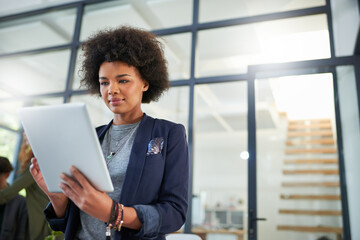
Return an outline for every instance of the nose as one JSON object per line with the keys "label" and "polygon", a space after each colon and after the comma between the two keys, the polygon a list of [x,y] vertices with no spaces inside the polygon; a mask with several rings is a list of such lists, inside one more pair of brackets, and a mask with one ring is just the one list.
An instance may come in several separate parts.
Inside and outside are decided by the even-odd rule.
{"label": "nose", "polygon": [[119,92],[119,90],[117,86],[115,85],[117,84],[110,83],[108,89],[108,94],[111,95],[118,94]]}

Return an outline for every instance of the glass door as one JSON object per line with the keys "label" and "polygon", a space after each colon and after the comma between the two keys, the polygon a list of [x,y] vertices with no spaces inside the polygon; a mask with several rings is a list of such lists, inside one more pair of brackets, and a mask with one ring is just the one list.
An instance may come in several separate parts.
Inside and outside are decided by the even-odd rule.
{"label": "glass door", "polygon": [[207,240],[235,240],[246,239],[248,199],[247,194],[248,190],[247,173],[248,150],[247,137],[247,81],[238,81],[227,83],[201,84],[195,86],[194,111],[194,151],[193,173],[192,224],[192,232]]}
{"label": "glass door", "polygon": [[[255,213],[250,222],[254,223],[254,233],[248,239],[270,239],[285,240],[290,239],[295,240],[320,239],[325,240],[334,239],[341,239],[343,230],[342,221],[342,212],[336,128],[336,122],[334,100],[333,77],[332,73],[322,73],[320,74],[313,74],[273,77],[257,77],[253,82],[256,136],[248,139],[255,141],[256,147],[252,150],[256,158],[256,194],[255,206],[250,206],[250,212],[253,207]],[[248,232],[251,235],[251,227]]]}

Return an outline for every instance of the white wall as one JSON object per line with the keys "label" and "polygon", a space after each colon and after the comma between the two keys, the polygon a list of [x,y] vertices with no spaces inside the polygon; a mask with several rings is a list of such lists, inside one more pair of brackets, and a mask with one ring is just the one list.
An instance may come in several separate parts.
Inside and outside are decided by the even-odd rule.
{"label": "white wall", "polygon": [[335,47],[335,56],[342,56],[353,55],[356,41],[357,34],[359,30],[359,17],[358,0],[331,0],[332,14],[333,20],[333,24]]}
{"label": "white wall", "polygon": [[360,222],[360,193],[359,189],[360,177],[360,160],[359,162],[360,150],[359,145],[360,141],[360,137],[359,114],[357,102],[355,76],[353,67],[337,67],[338,78],[339,96],[341,118],[341,122],[343,142],[343,149],[344,153],[346,177],[348,201],[349,207],[350,223],[352,239],[360,239],[360,228],[358,227]]}

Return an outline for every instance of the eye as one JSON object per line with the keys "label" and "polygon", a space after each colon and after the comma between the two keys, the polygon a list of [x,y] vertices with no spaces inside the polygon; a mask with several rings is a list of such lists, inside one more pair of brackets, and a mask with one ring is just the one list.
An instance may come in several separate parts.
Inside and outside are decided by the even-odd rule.
{"label": "eye", "polygon": [[109,84],[108,82],[100,82],[101,87],[102,86],[105,86]]}
{"label": "eye", "polygon": [[122,83],[126,83],[130,81],[128,80],[120,80],[117,82]]}

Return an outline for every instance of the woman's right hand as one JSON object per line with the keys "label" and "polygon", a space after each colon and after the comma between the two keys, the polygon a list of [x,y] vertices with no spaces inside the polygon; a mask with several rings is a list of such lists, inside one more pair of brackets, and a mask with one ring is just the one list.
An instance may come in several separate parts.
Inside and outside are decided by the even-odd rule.
{"label": "woman's right hand", "polygon": [[49,191],[44,180],[43,176],[41,172],[37,161],[35,157],[31,159],[30,172],[37,184],[40,188],[49,198],[52,204],[54,209],[57,216],[58,217],[63,217],[68,203],[68,198],[62,193],[55,193],[49,192]]}

